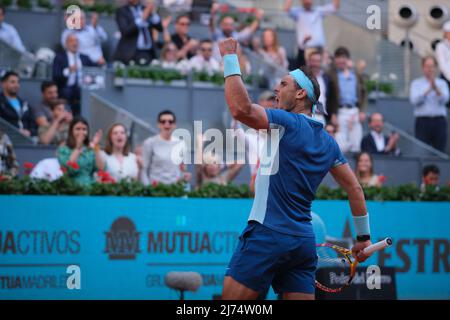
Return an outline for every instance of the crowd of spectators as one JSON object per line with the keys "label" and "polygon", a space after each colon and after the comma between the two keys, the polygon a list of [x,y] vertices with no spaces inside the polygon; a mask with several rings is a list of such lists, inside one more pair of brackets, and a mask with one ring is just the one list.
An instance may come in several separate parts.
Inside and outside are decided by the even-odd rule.
{"label": "crowd of spectators", "polygon": [[[169,159],[170,151],[181,142],[171,137],[176,125],[176,115],[170,111],[160,113],[156,122],[161,133],[146,140],[132,152],[126,126],[119,123],[111,125],[105,138],[98,131],[90,141],[89,124],[81,116],[80,94],[84,67],[110,67],[113,61],[129,64],[149,65],[178,70],[184,73],[191,71],[213,73],[221,72],[223,68],[217,42],[228,37],[235,37],[241,45],[238,55],[243,74],[252,73],[252,63],[242,48],[250,50],[268,64],[285,69],[306,66],[316,76],[321,90],[320,103],[326,107],[327,114],[317,111],[314,117],[325,125],[326,131],[335,138],[343,152],[358,153],[354,170],[363,186],[381,186],[384,178],[374,174],[372,155],[400,155],[399,143],[400,135],[395,132],[385,135],[383,114],[379,113],[367,114],[367,95],[363,61],[353,62],[349,48],[340,46],[332,53],[325,50],[326,39],[323,27],[323,18],[340,10],[340,0],[334,0],[322,6],[315,6],[313,0],[300,0],[300,6],[294,6],[292,0],[286,0],[284,4],[286,15],[294,20],[298,53],[294,63],[288,59],[289,54],[281,44],[276,30],[271,28],[260,30],[264,15],[263,10],[255,9],[250,23],[239,26],[234,16],[223,12],[221,4],[213,3],[210,10],[209,33],[199,40],[191,35],[191,15],[183,12],[174,18],[170,15],[161,16],[154,2],[148,2],[144,5],[138,0],[128,0],[125,5],[117,9],[115,17],[120,37],[111,62],[105,56],[101,45],[110,37],[102,26],[98,14],[92,13],[88,16],[82,12],[79,30],[65,29],[61,35],[62,51],[56,54],[52,67],[52,80],[43,82],[41,88],[42,98],[39,104],[31,105],[20,94],[20,77],[13,71],[8,71],[1,77],[0,117],[18,129],[25,136],[32,137],[41,144],[58,146],[57,158],[69,175],[82,184],[89,184],[96,180],[98,172],[107,171],[115,181],[126,179],[140,181],[147,185],[158,183],[190,182],[192,177],[183,164],[174,165]],[[450,55],[450,21],[443,26],[444,38],[436,47],[436,56],[425,56],[422,61],[423,77],[411,82],[410,101],[414,108],[416,138],[445,153],[447,141],[447,108],[449,103]],[[242,165],[220,166],[211,155],[211,163],[196,168],[197,185],[207,182],[226,184],[232,181],[242,169]],[[2,133],[0,137],[2,159],[1,174],[12,176],[17,174],[17,162],[8,136]],[[0,39],[22,52],[26,50],[16,29],[5,21],[5,9],[0,6]],[[259,103],[272,108],[276,98],[270,90],[262,93]],[[363,128],[366,122],[370,130],[364,135]],[[251,176],[254,183],[256,169],[252,168]]]}

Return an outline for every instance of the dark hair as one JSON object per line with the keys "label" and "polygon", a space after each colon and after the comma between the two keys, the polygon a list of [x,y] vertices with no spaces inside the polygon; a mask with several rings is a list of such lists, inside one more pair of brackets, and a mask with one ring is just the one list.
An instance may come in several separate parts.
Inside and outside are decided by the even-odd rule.
{"label": "dark hair", "polygon": [[432,165],[427,165],[423,168],[422,172],[422,176],[424,177],[428,175],[429,173],[433,173],[438,175],[440,174],[440,170],[436,165],[430,164]]}
{"label": "dark hair", "polygon": [[0,11],[2,11],[5,16],[6,11],[5,6],[2,4],[0,4]]}
{"label": "dark hair", "polygon": [[204,39],[200,41],[200,45],[206,43],[212,44],[213,43],[212,40],[208,39]]}
{"label": "dark hair", "polygon": [[338,47],[335,51],[334,56],[336,57],[340,57],[345,56],[346,58],[350,58],[350,54],[349,50],[345,47]]}
{"label": "dark hair", "polygon": [[176,18],[175,23],[177,23],[183,18],[189,18],[187,19],[191,20],[189,15],[184,13],[185,14],[181,14]]}
{"label": "dark hair", "polygon": [[84,145],[87,146],[89,145],[89,125],[86,119],[85,119],[81,117],[77,117],[72,120],[72,121],[69,126],[69,130],[66,142],[67,147],[71,148],[69,149],[74,149],[76,146],[76,141],[73,132],[74,127],[79,123],[81,123],[87,126],[87,131],[88,131],[85,139],[83,142]]}
{"label": "dark hair", "polygon": [[54,100],[49,103],[49,107],[52,111],[58,106],[62,104],[63,105],[67,104],[66,103],[66,100],[62,99],[58,99]]}
{"label": "dark hair", "polygon": [[432,55],[426,55],[428,56],[424,56],[421,60],[421,65],[423,66],[427,60],[432,59],[434,63],[435,66],[438,65],[436,58]]}
{"label": "dark hair", "polygon": [[176,120],[176,117],[174,113],[172,111],[168,110],[165,110],[161,111],[158,115],[158,122],[160,121],[162,116],[167,115],[171,115],[173,118],[175,124]]}
{"label": "dark hair", "polygon": [[14,77],[20,78],[18,74],[19,73],[17,73],[13,71],[8,71],[2,76],[1,81],[2,82],[4,82],[8,80],[11,76],[16,76]]}
{"label": "dark hair", "polygon": [[323,49],[321,48],[314,48],[314,49],[310,51],[307,57],[308,59],[313,55],[318,55],[322,56],[323,54]]}
{"label": "dark hair", "polygon": [[373,158],[371,154],[367,152],[361,152],[355,156],[355,174],[359,180],[361,177],[358,170],[358,162],[359,164],[360,159],[363,155],[367,155],[369,158],[371,163],[370,174],[372,177],[374,170],[374,163]]}
{"label": "dark hair", "polygon": [[54,81],[50,81],[46,80],[41,83],[41,93],[43,93],[49,88],[53,86],[57,86],[57,85]]}
{"label": "dark hair", "polygon": [[112,133],[114,129],[115,128],[119,126],[123,127],[127,136],[126,141],[126,143],[123,150],[123,155],[127,157],[129,153],[131,148],[130,146],[130,142],[128,138],[127,129],[124,124],[120,123],[114,123],[108,130],[106,137],[104,151],[109,155],[111,155],[113,150],[113,146],[111,138]]}
{"label": "dark hair", "polygon": [[[300,69],[308,78],[312,83],[313,84],[314,94],[316,101],[318,101],[321,92],[320,91],[320,87],[315,76],[310,68],[306,66],[302,66],[304,67],[300,67]],[[294,82],[299,90],[302,89],[298,83],[294,80]],[[312,110],[312,103],[309,98],[307,100],[310,107]]]}

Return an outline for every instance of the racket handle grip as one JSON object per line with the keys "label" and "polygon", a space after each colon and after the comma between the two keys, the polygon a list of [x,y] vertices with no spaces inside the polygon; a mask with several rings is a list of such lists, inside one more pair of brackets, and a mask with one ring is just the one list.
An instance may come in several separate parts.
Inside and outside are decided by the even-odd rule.
{"label": "racket handle grip", "polygon": [[392,245],[393,242],[391,238],[388,237],[388,238],[373,244],[363,249],[364,254],[369,255],[370,255],[376,251],[382,250],[383,249]]}

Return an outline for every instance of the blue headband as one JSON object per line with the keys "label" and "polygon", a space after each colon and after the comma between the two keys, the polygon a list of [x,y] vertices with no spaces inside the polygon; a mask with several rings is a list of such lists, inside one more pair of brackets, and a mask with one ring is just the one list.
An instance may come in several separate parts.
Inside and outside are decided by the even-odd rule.
{"label": "blue headband", "polygon": [[325,108],[321,103],[317,101],[314,91],[314,87],[311,81],[305,74],[302,70],[298,69],[295,70],[290,72],[289,74],[295,79],[297,83],[301,88],[306,90],[308,98],[309,98],[313,105],[312,109],[312,113],[315,113],[317,108],[322,113],[326,115],[327,115],[326,109]]}

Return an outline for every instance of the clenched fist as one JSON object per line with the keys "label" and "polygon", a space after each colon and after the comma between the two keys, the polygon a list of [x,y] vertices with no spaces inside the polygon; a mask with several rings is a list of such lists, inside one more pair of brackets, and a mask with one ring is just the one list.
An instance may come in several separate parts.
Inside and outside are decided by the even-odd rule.
{"label": "clenched fist", "polygon": [[219,46],[220,52],[222,57],[228,54],[237,54],[237,49],[238,43],[236,39],[232,38],[229,38],[219,42]]}

